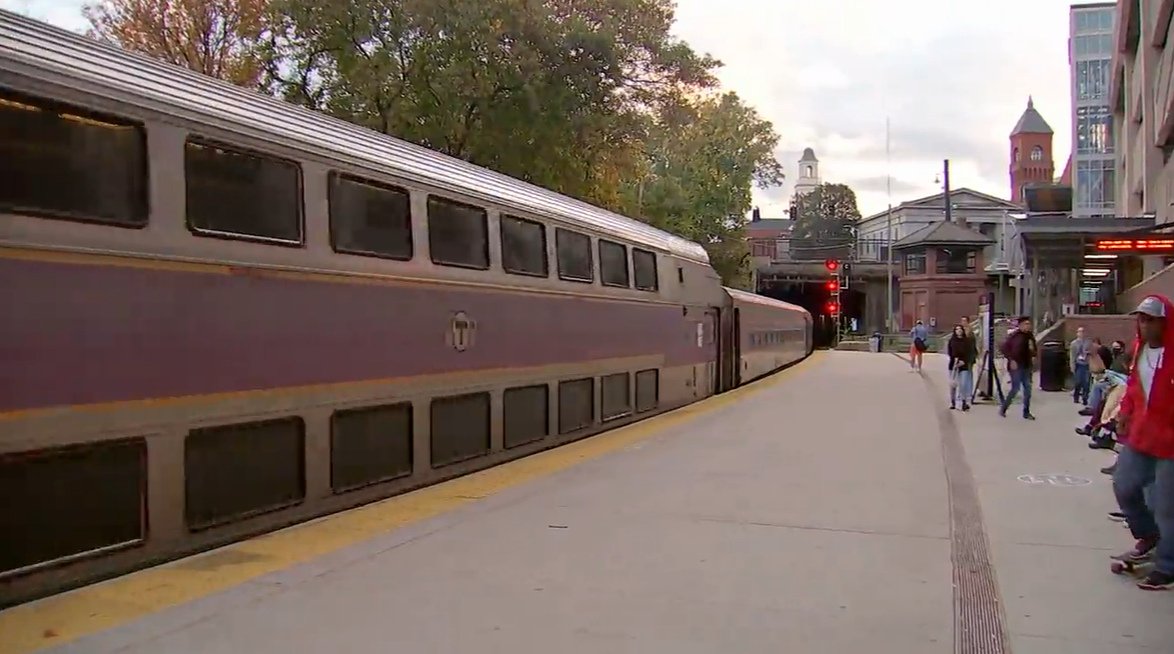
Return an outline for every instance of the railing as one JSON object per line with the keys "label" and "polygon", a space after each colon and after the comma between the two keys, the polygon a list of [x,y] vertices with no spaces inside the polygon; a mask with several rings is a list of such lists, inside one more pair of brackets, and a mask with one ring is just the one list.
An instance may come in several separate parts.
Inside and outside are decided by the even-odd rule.
{"label": "railing", "polygon": [[773,263],[793,263],[823,261],[830,259],[854,262],[886,262],[888,255],[888,239],[878,238],[860,238],[854,239],[832,238],[802,238],[783,237],[774,239],[751,239],[751,255],[758,257],[769,257]]}

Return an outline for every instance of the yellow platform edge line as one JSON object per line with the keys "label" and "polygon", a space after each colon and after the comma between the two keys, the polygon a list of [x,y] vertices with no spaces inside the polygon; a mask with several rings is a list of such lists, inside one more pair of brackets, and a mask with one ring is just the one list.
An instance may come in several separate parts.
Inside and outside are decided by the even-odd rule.
{"label": "yellow platform edge line", "polygon": [[[390,531],[446,513],[464,505],[638,443],[785,381],[812,367],[822,358],[823,352],[815,352],[809,359],[763,380],[642,421],[459,478],[290,527],[247,540],[0,612],[0,654],[22,654],[55,646],[223,591],[261,576],[299,564]],[[224,557],[227,552],[238,553],[223,565],[198,566],[201,557]]]}

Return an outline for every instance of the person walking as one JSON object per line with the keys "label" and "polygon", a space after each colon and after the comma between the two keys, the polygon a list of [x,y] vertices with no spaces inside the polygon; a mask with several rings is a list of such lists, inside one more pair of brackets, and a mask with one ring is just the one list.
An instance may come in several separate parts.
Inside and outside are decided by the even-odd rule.
{"label": "person walking", "polygon": [[1091,382],[1089,360],[1094,348],[1093,341],[1086,337],[1084,327],[1078,327],[1076,336],[1069,345],[1069,357],[1070,369],[1074,377],[1073,401],[1088,407]]}
{"label": "person walking", "polygon": [[951,386],[950,409],[956,409],[958,404],[961,404],[961,411],[970,411],[970,400],[973,394],[973,384],[972,367],[976,359],[975,340],[967,334],[967,330],[964,325],[960,324],[955,326],[950,339],[947,344],[947,349],[951,378]]}
{"label": "person walking", "polygon": [[1030,404],[1032,388],[1032,375],[1037,348],[1030,317],[1020,317],[1016,331],[1008,336],[1004,342],[1002,348],[1010,375],[1011,388],[1005,396],[998,413],[999,417],[1005,417],[1008,408],[1015,397],[1022,389],[1023,397],[1023,418],[1027,420],[1036,420],[1030,410]]}
{"label": "person walking", "polygon": [[917,320],[910,334],[911,339],[910,358],[912,370],[919,373],[922,369],[923,357],[924,352],[928,349],[928,342],[929,334],[928,330],[921,320]]}
{"label": "person walking", "polygon": [[1174,331],[1167,327],[1168,317],[1174,314],[1174,306],[1166,296],[1150,295],[1143,299],[1135,310],[1137,339],[1134,346],[1134,360],[1117,418],[1118,439],[1123,445],[1113,471],[1113,486],[1118,505],[1136,542],[1134,548],[1114,558],[1122,561],[1139,562],[1154,559],[1155,567],[1137,586],[1147,590],[1166,590],[1174,588],[1174,364],[1164,356],[1174,345]]}

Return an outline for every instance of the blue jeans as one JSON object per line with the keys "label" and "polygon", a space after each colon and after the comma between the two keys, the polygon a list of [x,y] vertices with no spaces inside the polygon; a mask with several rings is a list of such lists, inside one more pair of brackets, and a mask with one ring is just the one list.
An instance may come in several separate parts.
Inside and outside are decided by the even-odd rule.
{"label": "blue jeans", "polygon": [[1109,381],[1101,380],[1092,385],[1087,404],[1090,406],[1094,407],[1098,406],[1110,387]]}
{"label": "blue jeans", "polygon": [[1077,363],[1074,368],[1075,387],[1073,393],[1073,401],[1089,405],[1090,385],[1091,380],[1089,366],[1086,364]]}
{"label": "blue jeans", "polygon": [[951,397],[951,404],[959,403],[964,404],[969,404],[973,395],[973,372],[968,368],[964,368],[955,371],[956,379],[956,386]]}
{"label": "blue jeans", "polygon": [[1019,367],[1009,371],[1010,375],[1011,387],[1009,391],[1005,396],[1002,404],[1000,408],[1000,414],[1005,414],[1012,401],[1022,388],[1023,398],[1023,414],[1026,418],[1030,413],[1030,405],[1032,389],[1032,372],[1030,368],[1025,368]]}
{"label": "blue jeans", "polygon": [[1156,554],[1156,569],[1174,575],[1174,460],[1157,458],[1135,451],[1126,444],[1118,455],[1117,466],[1113,476],[1113,486],[1116,499],[1134,537],[1140,539],[1159,538]]}

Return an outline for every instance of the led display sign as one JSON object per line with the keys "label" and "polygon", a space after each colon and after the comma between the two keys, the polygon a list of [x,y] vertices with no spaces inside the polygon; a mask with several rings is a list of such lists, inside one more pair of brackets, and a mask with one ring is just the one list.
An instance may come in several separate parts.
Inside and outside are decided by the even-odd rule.
{"label": "led display sign", "polygon": [[1095,247],[1099,251],[1128,252],[1174,252],[1174,239],[1114,239],[1112,240],[1098,240]]}

